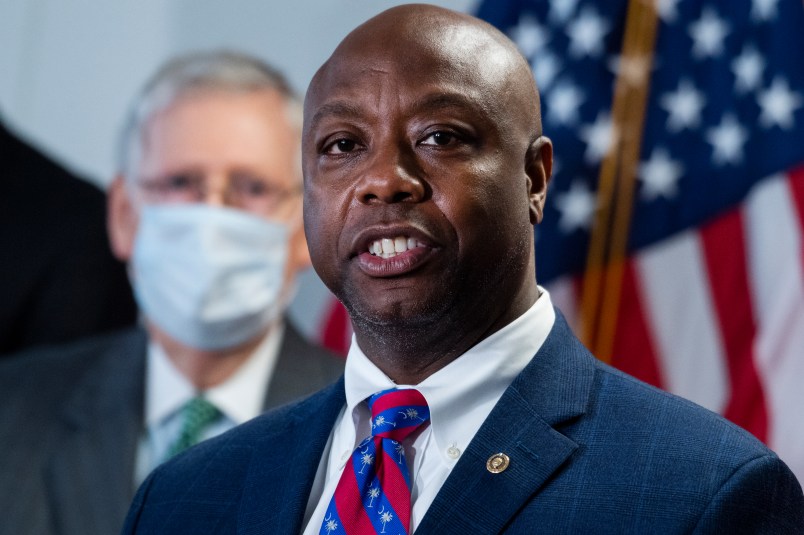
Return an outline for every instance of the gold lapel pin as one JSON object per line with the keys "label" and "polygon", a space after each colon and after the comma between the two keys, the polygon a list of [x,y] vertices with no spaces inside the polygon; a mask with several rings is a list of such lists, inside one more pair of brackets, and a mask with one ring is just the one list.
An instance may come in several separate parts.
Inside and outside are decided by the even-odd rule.
{"label": "gold lapel pin", "polygon": [[500,473],[504,471],[509,467],[510,461],[509,457],[505,454],[500,452],[489,457],[486,464],[486,467],[489,472],[495,474]]}

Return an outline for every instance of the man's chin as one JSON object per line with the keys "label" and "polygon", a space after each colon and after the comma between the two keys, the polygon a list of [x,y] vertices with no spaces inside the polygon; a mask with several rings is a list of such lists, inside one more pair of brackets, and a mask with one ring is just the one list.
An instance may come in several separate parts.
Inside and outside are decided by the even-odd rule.
{"label": "man's chin", "polygon": [[344,302],[356,329],[396,331],[415,331],[421,328],[432,329],[434,322],[443,321],[444,315],[448,312],[447,299],[421,301],[420,300],[383,302],[346,301]]}

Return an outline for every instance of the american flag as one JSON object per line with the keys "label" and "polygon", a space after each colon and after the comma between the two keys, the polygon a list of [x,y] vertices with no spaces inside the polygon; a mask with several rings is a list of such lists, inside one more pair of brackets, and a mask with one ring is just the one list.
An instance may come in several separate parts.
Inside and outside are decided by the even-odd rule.
{"label": "american flag", "polygon": [[[536,229],[537,275],[578,332],[591,348],[622,370],[722,414],[769,444],[804,482],[804,170],[804,5],[801,0],[487,0],[479,6],[478,15],[510,35],[530,62],[542,94],[543,131],[554,141],[556,162],[543,223]],[[594,256],[596,243],[610,256]],[[618,227],[614,220],[623,214],[625,223]],[[594,279],[598,272],[612,278]]]}

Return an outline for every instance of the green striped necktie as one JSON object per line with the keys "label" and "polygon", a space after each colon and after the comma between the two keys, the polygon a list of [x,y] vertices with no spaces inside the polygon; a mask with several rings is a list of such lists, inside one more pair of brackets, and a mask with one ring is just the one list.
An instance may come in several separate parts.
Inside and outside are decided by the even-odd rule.
{"label": "green striped necktie", "polygon": [[218,408],[202,396],[198,396],[191,399],[181,408],[182,422],[181,430],[175,442],[172,444],[167,453],[166,460],[194,445],[199,442],[203,433],[206,428],[217,421],[223,415]]}

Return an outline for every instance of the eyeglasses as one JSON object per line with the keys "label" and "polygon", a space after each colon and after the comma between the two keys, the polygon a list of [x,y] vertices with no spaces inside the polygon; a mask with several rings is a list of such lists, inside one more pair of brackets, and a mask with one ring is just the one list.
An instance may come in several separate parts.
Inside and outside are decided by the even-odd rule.
{"label": "eyeglasses", "polygon": [[[222,191],[223,202],[246,210],[267,213],[272,213],[278,210],[291,199],[301,194],[302,188],[285,188],[274,185],[264,179],[244,173],[233,173],[228,176]],[[186,172],[168,175],[161,177],[143,179],[138,182],[139,187],[146,193],[148,200],[159,203],[184,202],[204,202],[211,192],[208,182],[201,173]]]}

